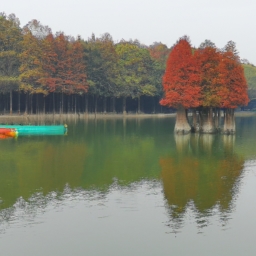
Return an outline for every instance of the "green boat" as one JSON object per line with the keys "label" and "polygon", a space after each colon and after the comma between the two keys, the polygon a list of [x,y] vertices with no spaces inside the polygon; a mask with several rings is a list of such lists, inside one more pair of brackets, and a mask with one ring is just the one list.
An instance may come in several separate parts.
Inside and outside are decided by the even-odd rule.
{"label": "green boat", "polygon": [[27,135],[63,135],[67,133],[67,125],[42,125],[44,126],[38,125],[0,125],[0,128],[11,128],[16,129],[17,133],[18,131],[18,136]]}

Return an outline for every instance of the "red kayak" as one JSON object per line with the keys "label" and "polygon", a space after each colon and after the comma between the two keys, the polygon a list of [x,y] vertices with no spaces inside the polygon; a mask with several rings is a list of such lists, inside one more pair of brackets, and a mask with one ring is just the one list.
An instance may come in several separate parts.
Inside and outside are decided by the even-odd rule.
{"label": "red kayak", "polygon": [[17,132],[16,129],[10,128],[0,128],[0,135],[3,135],[7,137],[15,137],[17,136]]}

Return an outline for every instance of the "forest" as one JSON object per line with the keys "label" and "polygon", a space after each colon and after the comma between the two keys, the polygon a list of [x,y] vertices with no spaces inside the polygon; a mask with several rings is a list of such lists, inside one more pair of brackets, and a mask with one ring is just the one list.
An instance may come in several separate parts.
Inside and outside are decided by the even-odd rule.
{"label": "forest", "polygon": [[[115,42],[110,34],[106,33],[97,38],[93,33],[86,41],[80,35],[75,38],[67,35],[63,32],[52,33],[51,29],[36,20],[31,21],[21,28],[19,20],[14,14],[7,15],[0,12],[0,114],[66,113],[170,113],[177,107],[162,103],[165,92],[163,85],[163,77],[165,73],[167,60],[174,46],[169,48],[161,42],[156,42],[149,46],[144,45],[138,40],[122,40]],[[247,69],[246,77],[249,88],[250,98],[254,98],[256,89],[256,68],[251,64],[247,62],[242,65]],[[193,48],[194,55],[199,51]],[[216,46],[211,46],[217,51]],[[207,40],[203,44],[211,42]]]}

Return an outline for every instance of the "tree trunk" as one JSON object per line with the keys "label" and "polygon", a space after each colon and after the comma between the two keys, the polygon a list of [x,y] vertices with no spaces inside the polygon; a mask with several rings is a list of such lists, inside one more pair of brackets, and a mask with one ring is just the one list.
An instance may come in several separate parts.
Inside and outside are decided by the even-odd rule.
{"label": "tree trunk", "polygon": [[88,113],[88,94],[85,94],[85,111],[87,115]]}
{"label": "tree trunk", "polygon": [[113,113],[116,113],[115,104],[115,97],[113,97],[112,100],[112,109]]}
{"label": "tree trunk", "polygon": [[45,106],[46,108],[45,100],[45,96],[43,96],[43,114],[45,114],[45,109],[46,111]]}
{"label": "tree trunk", "polygon": [[138,97],[138,114],[142,113],[141,112],[141,103],[140,99],[141,99],[139,95]]}
{"label": "tree trunk", "polygon": [[75,107],[74,105],[75,111],[75,115],[77,111],[77,100],[76,95],[74,95],[75,99]]}
{"label": "tree trunk", "polygon": [[18,92],[18,113],[20,116],[20,89]]}
{"label": "tree trunk", "polygon": [[63,91],[61,94],[61,114],[63,114],[63,102],[64,98],[63,95]]}
{"label": "tree trunk", "polygon": [[107,103],[107,99],[104,95],[103,104],[103,111],[105,115],[106,113],[106,107]]}
{"label": "tree trunk", "polygon": [[144,113],[144,99],[142,98],[140,98],[140,113]]}
{"label": "tree trunk", "polygon": [[70,111],[70,95],[68,95],[68,99],[67,102],[68,100],[67,105],[67,112],[69,115]]}
{"label": "tree trunk", "polygon": [[27,115],[28,111],[28,93],[26,93],[26,103],[25,112]]}
{"label": "tree trunk", "polygon": [[190,131],[195,132],[199,132],[199,128],[198,117],[196,109],[193,109],[192,112],[192,130]]}
{"label": "tree trunk", "polygon": [[220,109],[218,108],[216,108],[214,112],[214,118],[215,126],[217,130],[220,130],[220,116],[221,118],[220,114],[221,116]]}
{"label": "tree trunk", "polygon": [[127,114],[126,109],[126,97],[123,97],[123,115],[126,115]]}
{"label": "tree trunk", "polygon": [[190,133],[191,129],[191,128],[188,122],[187,113],[186,109],[182,106],[179,106],[177,110],[176,119],[176,121],[174,131],[177,134],[186,134]]}
{"label": "tree trunk", "polygon": [[152,97],[153,103],[153,109],[152,113],[155,114],[156,112],[156,106],[155,101],[155,97]]}
{"label": "tree trunk", "polygon": [[74,100],[73,99],[74,97],[72,93],[71,98],[71,112],[73,115],[74,111],[74,110],[73,106],[74,108],[73,104],[74,106],[73,102]]}
{"label": "tree trunk", "polygon": [[12,91],[10,91],[10,115],[12,115],[13,108],[12,103],[12,98],[13,94],[12,96]]}
{"label": "tree trunk", "polygon": [[215,126],[215,124],[213,120],[213,109],[211,108],[202,108],[204,109],[199,112],[200,116],[200,128],[199,128],[201,133],[209,134],[213,134],[217,132],[217,130]]}
{"label": "tree trunk", "polygon": [[38,98],[38,94],[36,94],[36,114],[39,114],[39,103],[38,100],[39,102]]}
{"label": "tree trunk", "polygon": [[235,125],[234,110],[235,109],[226,109],[224,115],[224,124],[223,133],[228,135],[233,134],[235,134],[235,129],[236,129]]}
{"label": "tree trunk", "polygon": [[30,112],[32,116],[33,113],[33,94],[30,94]]}
{"label": "tree trunk", "polygon": [[53,114],[55,114],[55,102],[54,91],[53,94]]}
{"label": "tree trunk", "polygon": [[96,116],[97,113],[97,109],[98,101],[98,97],[99,96],[95,95],[95,101],[94,104],[95,102],[94,108],[94,112]]}
{"label": "tree trunk", "polygon": [[5,93],[3,97],[4,105],[4,114],[5,116],[6,108],[6,102]]}
{"label": "tree trunk", "polygon": [[222,109],[218,108],[218,128],[220,131],[221,121],[221,110]]}

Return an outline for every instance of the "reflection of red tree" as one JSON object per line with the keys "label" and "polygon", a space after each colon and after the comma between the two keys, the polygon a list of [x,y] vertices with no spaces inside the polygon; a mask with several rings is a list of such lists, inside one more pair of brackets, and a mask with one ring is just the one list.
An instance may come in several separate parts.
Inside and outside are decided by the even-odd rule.
{"label": "reflection of red tree", "polygon": [[167,200],[170,205],[175,205],[182,209],[185,207],[189,200],[195,197],[197,193],[198,175],[198,162],[194,159],[190,157],[180,158],[176,159],[172,158],[162,159],[160,160],[160,164],[162,168],[162,173],[161,173],[164,189],[164,193]]}
{"label": "reflection of red tree", "polygon": [[217,157],[211,156],[204,158],[193,156],[187,156],[175,158],[167,158],[159,160],[162,168],[161,174],[162,178],[165,196],[169,205],[177,207],[174,214],[178,214],[184,212],[189,201],[193,201],[195,206],[199,212],[203,213],[215,206],[220,205],[223,210],[228,210],[230,206],[236,188],[235,184],[241,174],[244,161],[236,156],[234,154],[223,159],[218,160]]}
{"label": "reflection of red tree", "polygon": [[219,204],[223,210],[227,209],[231,206],[230,205],[232,198],[234,195],[236,187],[236,183],[238,182],[243,168],[244,160],[235,156],[233,156],[229,158],[222,159],[219,164],[219,168],[217,170],[216,174],[218,182],[217,187],[216,194],[216,198],[218,198],[219,202]]}

